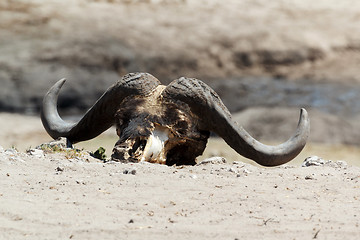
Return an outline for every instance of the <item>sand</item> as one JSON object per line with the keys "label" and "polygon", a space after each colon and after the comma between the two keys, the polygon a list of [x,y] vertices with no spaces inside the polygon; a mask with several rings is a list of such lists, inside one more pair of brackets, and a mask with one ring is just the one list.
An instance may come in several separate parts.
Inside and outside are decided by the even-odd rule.
{"label": "sand", "polygon": [[346,165],[343,161],[328,165],[304,167],[286,165],[273,168],[264,168],[240,162],[228,163],[211,163],[194,166],[167,166],[147,163],[127,164],[110,162],[104,163],[88,156],[76,156],[69,154],[48,154],[38,151],[28,154],[0,148],[0,239],[202,239],[360,239],[360,204],[360,168]]}

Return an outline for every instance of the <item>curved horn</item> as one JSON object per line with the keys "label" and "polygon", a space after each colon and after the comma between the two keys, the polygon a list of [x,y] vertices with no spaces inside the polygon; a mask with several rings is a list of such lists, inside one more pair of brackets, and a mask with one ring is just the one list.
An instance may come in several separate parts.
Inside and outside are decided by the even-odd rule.
{"label": "curved horn", "polygon": [[72,124],[64,121],[59,115],[57,109],[57,101],[59,92],[66,80],[62,79],[57,82],[50,89],[43,99],[43,104],[41,114],[41,118],[43,125],[50,136],[55,139],[59,137],[65,137],[72,143],[89,140],[97,136],[112,126],[115,122],[114,116],[119,107],[119,106],[123,99],[131,95],[145,95],[151,92],[160,82],[156,78],[149,74],[143,73],[133,73],[125,76],[107,90],[87,112],[79,122]]}
{"label": "curved horn", "polygon": [[299,154],[305,145],[310,131],[310,124],[308,115],[305,109],[301,109],[299,122],[295,133],[288,141],[276,146],[265,145],[256,140],[233,120],[230,113],[214,90],[200,80],[189,78],[181,78],[172,82],[164,91],[164,96],[172,99],[176,99],[188,104],[192,112],[198,116],[202,122],[202,126],[203,130],[209,130],[214,132],[224,139],[226,143],[241,155],[245,157],[253,160],[259,164],[265,166],[275,166],[283,164],[291,160]]}
{"label": "curved horn", "polygon": [[57,109],[57,101],[59,92],[61,88],[65,83],[66,79],[64,78],[55,83],[49,90],[43,99],[43,102],[41,114],[41,119],[44,127],[50,136],[54,139],[56,139],[67,134],[75,125],[64,121],[59,115]]}

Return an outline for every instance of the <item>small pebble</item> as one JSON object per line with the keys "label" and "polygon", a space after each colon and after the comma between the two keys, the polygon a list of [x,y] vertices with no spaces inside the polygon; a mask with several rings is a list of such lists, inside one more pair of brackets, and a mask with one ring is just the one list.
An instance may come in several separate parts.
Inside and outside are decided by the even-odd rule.
{"label": "small pebble", "polygon": [[123,172],[123,174],[127,174],[136,175],[136,169],[132,169],[128,170],[130,169],[125,169]]}
{"label": "small pebble", "polygon": [[33,156],[41,158],[42,157],[44,157],[44,153],[43,150],[35,149],[31,149],[27,151],[28,154]]}
{"label": "small pebble", "polygon": [[247,174],[251,173],[251,171],[247,169],[243,169],[243,173]]}
{"label": "small pebble", "polygon": [[55,171],[60,172],[64,171],[64,168],[63,168],[59,166],[55,169]]}
{"label": "small pebble", "polygon": [[307,157],[304,161],[301,166],[303,167],[316,166],[320,166],[325,164],[323,163],[325,163],[323,159],[317,156],[309,156],[311,157]]}
{"label": "small pebble", "polygon": [[4,150],[5,154],[10,155],[14,155],[18,153],[16,149],[12,148],[8,148],[10,149],[6,149],[5,152]]}
{"label": "small pebble", "polygon": [[197,165],[206,164],[223,164],[227,162],[227,160],[223,157],[213,157],[205,159],[204,160],[197,164]]}
{"label": "small pebble", "polygon": [[305,180],[315,180],[314,176],[310,175],[306,175],[305,178]]}

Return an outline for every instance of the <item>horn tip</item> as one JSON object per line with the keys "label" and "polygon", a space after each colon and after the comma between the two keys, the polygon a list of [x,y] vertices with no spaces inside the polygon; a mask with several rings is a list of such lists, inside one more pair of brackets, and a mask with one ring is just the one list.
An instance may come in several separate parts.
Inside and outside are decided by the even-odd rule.
{"label": "horn tip", "polygon": [[65,78],[63,78],[59,80],[58,81],[57,83],[61,84],[61,85],[65,83],[67,79]]}
{"label": "horn tip", "polygon": [[55,92],[59,92],[59,91],[62,87],[66,81],[66,78],[61,78],[63,79],[58,80],[53,86],[50,90],[50,91],[54,91],[55,89]]}
{"label": "horn tip", "polygon": [[307,130],[305,130],[306,132],[306,136],[310,135],[309,134],[310,128],[310,120],[308,114],[308,112],[303,108],[302,107],[300,113],[299,126],[300,126],[304,127],[302,128]]}
{"label": "horn tip", "polygon": [[308,117],[308,113],[305,108],[301,108],[300,110],[300,114],[301,118],[307,118]]}
{"label": "horn tip", "polygon": [[306,119],[310,118],[309,117],[309,115],[305,108],[301,108],[300,110],[300,114],[301,118]]}

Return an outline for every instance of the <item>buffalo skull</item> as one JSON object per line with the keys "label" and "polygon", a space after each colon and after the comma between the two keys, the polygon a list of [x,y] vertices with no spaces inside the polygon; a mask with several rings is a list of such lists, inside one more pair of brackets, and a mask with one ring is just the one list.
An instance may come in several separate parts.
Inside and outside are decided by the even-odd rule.
{"label": "buffalo skull", "polygon": [[160,163],[170,165],[195,164],[196,157],[202,154],[205,148],[211,131],[224,139],[228,145],[241,155],[254,161],[263,166],[274,166],[286,163],[298,155],[305,145],[309,133],[310,125],[306,109],[301,109],[299,122],[295,133],[288,141],[276,146],[264,145],[256,140],[233,120],[231,115],[215,91],[203,82],[196,79],[183,77],[172,82],[167,86],[161,85],[158,79],[147,73],[133,73],[125,76],[107,90],[77,123],[69,123],[62,120],[57,111],[57,101],[59,92],[66,79],[59,80],[44,97],[41,118],[44,126],[49,135],[53,138],[65,137],[71,143],[89,140],[97,136],[115,124],[119,138],[114,147],[112,155],[112,160],[124,162],[135,162],[144,161]]}

